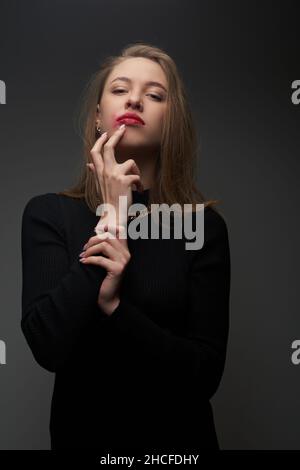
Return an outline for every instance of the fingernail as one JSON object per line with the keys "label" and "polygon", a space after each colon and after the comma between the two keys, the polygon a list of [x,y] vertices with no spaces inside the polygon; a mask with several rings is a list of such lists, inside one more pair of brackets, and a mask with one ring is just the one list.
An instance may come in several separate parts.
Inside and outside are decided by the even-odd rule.
{"label": "fingernail", "polygon": [[120,130],[121,128],[121,130],[125,128],[125,124],[121,124],[119,127]]}
{"label": "fingernail", "polygon": [[85,255],[85,251],[84,251],[78,255],[80,256],[78,257],[81,257]]}
{"label": "fingernail", "polygon": [[79,259],[80,262],[86,262],[86,259],[84,258]]}

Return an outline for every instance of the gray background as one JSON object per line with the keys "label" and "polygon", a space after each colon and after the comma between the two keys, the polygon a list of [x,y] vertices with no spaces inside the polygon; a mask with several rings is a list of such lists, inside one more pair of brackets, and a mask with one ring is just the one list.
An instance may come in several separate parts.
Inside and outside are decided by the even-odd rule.
{"label": "gray background", "polygon": [[2,231],[0,338],[7,343],[7,364],[0,366],[0,449],[50,449],[49,418],[54,375],[41,368],[34,360],[20,329],[21,311],[21,217],[26,202],[34,195],[60,190],[69,186],[76,174],[81,156],[81,144],[74,125],[74,117],[81,92],[87,81],[106,55],[115,54],[128,43],[142,40],[164,48],[176,61],[187,87],[201,143],[199,186],[208,197],[222,199],[221,211],[227,222],[230,240],[232,269],[231,300],[231,323],[226,366],[220,387],[212,400],[218,436],[222,449],[300,449],[299,431],[300,415],[300,367],[291,363],[291,342],[300,338],[300,326],[298,300],[299,270],[299,224],[298,213],[299,189],[300,107],[291,103],[291,82],[300,78],[296,2],[244,1],[101,1],[22,1],[0,2],[0,77],[7,85],[7,104],[0,106],[1,197]]}

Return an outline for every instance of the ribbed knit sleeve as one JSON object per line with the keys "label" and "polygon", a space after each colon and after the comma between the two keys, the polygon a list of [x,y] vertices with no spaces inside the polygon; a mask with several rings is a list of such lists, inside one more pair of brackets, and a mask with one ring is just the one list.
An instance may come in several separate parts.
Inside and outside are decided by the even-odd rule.
{"label": "ribbed knit sleeve", "polygon": [[182,313],[182,335],[174,334],[168,329],[161,327],[146,315],[130,300],[123,296],[120,297],[120,302],[111,315],[106,319],[115,330],[126,338],[127,342],[136,350],[136,356],[142,368],[146,364],[155,364],[153,373],[157,370],[170,380],[175,380],[175,387],[183,383],[190,385],[198,397],[202,396],[207,399],[211,398],[218,388],[224,369],[229,328],[230,268],[230,253],[227,226],[223,218],[220,214],[210,211],[205,215],[205,237],[203,247],[195,252],[191,267],[188,281],[189,285],[186,308]]}
{"label": "ribbed knit sleeve", "polygon": [[[55,372],[73,357],[69,355],[74,349],[81,330],[91,322],[94,312],[101,283],[106,275],[106,270],[99,266],[82,264],[76,259],[71,265],[65,237],[63,219],[58,195],[53,192],[33,197],[26,204],[22,217],[22,237],[21,241],[22,261],[22,314],[21,327],[30,348],[37,362],[48,371]],[[90,236],[96,235],[93,231]]]}

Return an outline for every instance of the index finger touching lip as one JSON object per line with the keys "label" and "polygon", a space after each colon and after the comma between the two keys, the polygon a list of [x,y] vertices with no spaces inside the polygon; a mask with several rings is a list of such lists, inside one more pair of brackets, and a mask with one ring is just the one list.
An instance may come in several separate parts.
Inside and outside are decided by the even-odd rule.
{"label": "index finger touching lip", "polygon": [[108,142],[114,146],[122,137],[126,128],[126,125],[124,124],[120,125],[122,126],[117,127],[109,138]]}

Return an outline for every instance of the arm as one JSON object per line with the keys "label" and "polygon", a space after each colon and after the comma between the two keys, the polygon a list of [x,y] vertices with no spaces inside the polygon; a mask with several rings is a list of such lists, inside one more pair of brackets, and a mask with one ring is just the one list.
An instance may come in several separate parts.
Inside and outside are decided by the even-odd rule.
{"label": "arm", "polygon": [[48,371],[55,372],[65,363],[83,328],[89,325],[95,314],[100,313],[96,307],[98,294],[100,285],[106,275],[105,269],[99,266],[82,265],[77,258],[70,266],[69,257],[65,239],[59,197],[51,192],[45,195],[33,197],[25,207],[22,218],[22,273],[23,277],[22,292],[22,314],[21,327],[30,348],[37,362]]}
{"label": "arm", "polygon": [[230,264],[230,256],[227,227],[223,218],[218,214],[209,212],[205,219],[205,241],[203,247],[195,252],[190,273],[186,308],[182,313],[184,325],[181,336],[173,334],[169,329],[162,328],[145,315],[138,307],[124,296],[120,296],[119,303],[110,316],[106,319],[118,333],[123,336],[136,352],[136,360],[143,364],[150,364],[154,365],[153,373],[158,370],[170,381],[174,379],[177,384],[182,383],[191,384],[197,394],[209,399],[213,396],[219,385],[224,370],[229,324]]}

